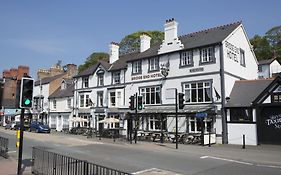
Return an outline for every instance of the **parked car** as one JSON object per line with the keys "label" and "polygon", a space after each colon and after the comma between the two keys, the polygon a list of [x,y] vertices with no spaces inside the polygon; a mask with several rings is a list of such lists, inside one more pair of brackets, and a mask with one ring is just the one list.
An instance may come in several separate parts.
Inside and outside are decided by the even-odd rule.
{"label": "parked car", "polygon": [[41,122],[36,121],[32,121],[29,126],[29,130],[30,132],[35,131],[37,133],[50,133],[51,130],[50,129],[48,125],[45,125]]}
{"label": "parked car", "polygon": [[18,128],[16,127],[19,123],[20,122],[13,121],[12,122],[6,125],[5,128],[6,129],[10,129],[10,130]]}

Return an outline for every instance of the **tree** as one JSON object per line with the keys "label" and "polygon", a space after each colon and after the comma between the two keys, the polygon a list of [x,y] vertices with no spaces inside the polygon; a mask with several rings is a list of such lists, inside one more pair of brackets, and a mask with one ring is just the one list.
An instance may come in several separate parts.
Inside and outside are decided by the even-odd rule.
{"label": "tree", "polygon": [[107,53],[101,52],[96,52],[92,53],[86,60],[85,63],[79,66],[78,68],[78,72],[80,73],[85,70],[89,68],[91,66],[95,64],[100,60],[106,60],[110,57],[109,56]]}
{"label": "tree", "polygon": [[273,56],[280,60],[281,62],[281,26],[277,26],[270,29],[270,30],[266,32],[265,36],[270,45],[271,45],[272,49]]}
{"label": "tree", "polygon": [[148,34],[151,38],[151,45],[155,44],[156,43],[161,42],[164,38],[164,33],[160,31],[139,31],[128,35],[123,38],[119,44],[120,47],[119,52],[120,50],[120,54],[130,53],[136,51],[138,51],[140,48],[140,37],[143,33]]}
{"label": "tree", "polygon": [[255,35],[250,41],[253,46],[253,49],[258,60],[261,60],[268,59],[272,58],[272,50],[271,46],[265,37],[259,36],[260,35]]}

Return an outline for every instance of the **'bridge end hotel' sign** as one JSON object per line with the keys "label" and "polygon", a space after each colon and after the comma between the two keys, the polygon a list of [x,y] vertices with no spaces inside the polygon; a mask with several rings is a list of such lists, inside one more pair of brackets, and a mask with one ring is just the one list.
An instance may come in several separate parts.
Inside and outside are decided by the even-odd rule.
{"label": "'bridge end hotel' sign", "polygon": [[162,79],[162,74],[160,73],[155,73],[153,74],[142,75],[136,76],[132,76],[131,80],[133,81],[138,80],[143,80],[155,78],[161,77]]}

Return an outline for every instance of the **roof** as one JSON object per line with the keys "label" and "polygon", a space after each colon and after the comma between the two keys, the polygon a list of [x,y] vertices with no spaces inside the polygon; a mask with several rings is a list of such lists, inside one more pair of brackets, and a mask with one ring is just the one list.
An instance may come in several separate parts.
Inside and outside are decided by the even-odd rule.
{"label": "roof", "polygon": [[[212,28],[196,32],[181,36],[179,36],[179,38],[181,42],[184,46],[183,50],[197,48],[206,46],[219,43],[221,42],[228,36],[240,25],[241,25],[241,21],[237,22]],[[121,55],[120,55],[118,60],[111,65],[107,62],[103,60],[100,60],[99,63],[93,65],[89,68],[86,70],[75,76],[74,75],[75,78],[84,76],[88,76],[94,73],[100,64],[101,64],[107,69],[110,71],[120,70],[126,68],[128,62],[147,58],[159,55],[158,51],[160,48],[161,42],[160,42],[153,45],[147,50],[143,52],[141,52],[137,51],[132,53]]]}
{"label": "roof", "polygon": [[35,86],[36,86],[40,85],[40,81],[41,81],[41,85],[50,83],[51,82],[54,80],[55,80],[62,77],[62,76],[66,75],[66,73],[62,73],[51,77],[47,77],[40,80],[38,80],[35,82]]}
{"label": "roof", "polygon": [[272,58],[272,59],[261,60],[257,63],[260,65],[262,65],[271,64],[275,59],[276,61],[276,58]]}
{"label": "roof", "polygon": [[227,102],[226,107],[250,107],[255,99],[268,87],[273,80],[274,79],[262,79],[258,80],[246,80],[236,81],[230,95],[230,100]]}
{"label": "roof", "polygon": [[67,85],[69,85],[73,83],[73,79],[69,78],[65,78],[63,79]]}
{"label": "roof", "polygon": [[64,88],[63,91],[60,87],[52,94],[49,96],[49,99],[54,98],[59,98],[70,97],[74,96],[74,84],[69,85],[65,90]]}

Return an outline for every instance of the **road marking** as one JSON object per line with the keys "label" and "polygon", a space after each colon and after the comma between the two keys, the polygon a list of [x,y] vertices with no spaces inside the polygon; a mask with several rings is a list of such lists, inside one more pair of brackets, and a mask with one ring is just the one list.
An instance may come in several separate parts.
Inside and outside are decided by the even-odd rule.
{"label": "road marking", "polygon": [[199,158],[204,159],[208,158],[212,159],[221,160],[231,162],[242,164],[247,165],[260,167],[275,168],[281,169],[281,166],[270,165],[258,164],[251,163],[247,162],[240,161],[229,159],[222,158],[213,156],[202,156]]}
{"label": "road marking", "polygon": [[199,158],[203,159],[208,158],[213,159],[226,161],[231,162],[242,164],[249,165],[255,165],[252,163],[240,161],[229,159],[222,158],[218,157],[210,156],[203,156]]}
{"label": "road marking", "polygon": [[149,168],[151,169],[147,169],[139,171],[133,173],[131,173],[135,175],[136,174],[140,174],[145,173],[151,171],[158,170],[155,168]]}
{"label": "road marking", "polygon": [[140,171],[132,173],[132,174],[137,175],[137,174],[144,175],[150,175],[154,174],[157,175],[155,174],[160,175],[171,175],[169,174],[177,175],[181,175],[175,172],[168,171],[156,168],[149,168],[151,169],[147,169]]}

